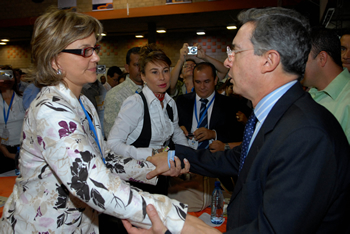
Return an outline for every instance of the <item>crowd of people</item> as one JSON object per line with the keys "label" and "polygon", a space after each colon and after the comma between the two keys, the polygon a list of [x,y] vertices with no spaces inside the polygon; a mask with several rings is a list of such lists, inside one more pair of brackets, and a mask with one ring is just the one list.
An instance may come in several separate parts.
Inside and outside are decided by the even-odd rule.
{"label": "crowd of people", "polygon": [[20,172],[12,193],[6,203],[0,223],[0,233],[50,233],[54,232],[85,233],[103,233],[99,223],[109,219],[120,233],[144,233],[145,229],[150,233],[218,233],[218,231],[186,212],[202,210],[209,206],[215,180],[221,180],[222,188],[232,195],[228,206],[227,233],[350,233],[348,214],[350,207],[350,55],[350,33],[346,33],[340,38],[333,30],[311,29],[308,20],[296,11],[282,8],[250,9],[238,14],[242,25],[227,50],[227,59],[221,62],[207,55],[200,44],[194,44],[197,48],[197,55],[188,55],[189,43],[184,43],[175,66],[171,69],[171,61],[161,48],[154,44],[131,48],[126,55],[125,71],[113,65],[98,80],[96,70],[99,59],[102,24],[93,17],[70,11],[51,8],[36,20],[31,44],[32,48],[33,68],[24,81],[21,70],[7,66],[0,69],[13,71],[14,78],[0,81],[3,114],[0,118],[1,138],[1,173],[18,167]]}

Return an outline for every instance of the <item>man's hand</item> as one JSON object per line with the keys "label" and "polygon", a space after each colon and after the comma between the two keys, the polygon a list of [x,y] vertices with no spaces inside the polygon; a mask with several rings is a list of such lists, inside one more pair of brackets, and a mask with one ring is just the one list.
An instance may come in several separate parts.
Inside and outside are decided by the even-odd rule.
{"label": "man's hand", "polygon": [[185,58],[188,53],[188,45],[189,47],[188,43],[184,43],[182,48],[180,50],[179,60],[183,62],[183,63],[185,62]]}
{"label": "man's hand", "polygon": [[200,128],[199,128],[193,133],[195,138],[198,142],[201,142],[205,140],[215,139],[216,135],[215,131],[207,129],[207,128],[202,127]]}
{"label": "man's hand", "polygon": [[186,137],[188,136],[188,132],[185,126],[180,126],[180,127],[184,133]]}
{"label": "man's hand", "polygon": [[[148,230],[140,228],[132,227],[131,223],[130,222],[126,220],[122,220],[123,224],[125,228],[129,234],[163,234],[165,233],[167,229],[162,222],[159,217],[158,214],[153,205],[149,204],[146,208],[146,211],[152,223],[152,227]],[[187,234],[190,233],[197,233],[201,234],[212,233],[221,233],[221,232],[214,228],[209,226],[203,222],[203,221],[196,217],[187,214],[183,229],[182,229],[181,233]]]}
{"label": "man's hand", "polygon": [[146,211],[152,223],[152,227],[149,229],[148,230],[140,228],[132,227],[131,223],[127,220],[122,220],[122,222],[125,228],[129,234],[164,234],[167,230],[167,229],[161,221],[156,210],[152,204],[148,204],[146,208]]}
{"label": "man's hand", "polygon": [[188,173],[190,168],[190,164],[187,159],[184,159],[184,162],[185,166],[182,170],[181,166],[181,162],[179,158],[175,156],[174,158],[175,162],[171,160],[170,161],[170,168],[169,170],[168,161],[168,152],[163,152],[150,157],[148,157],[147,160],[156,166],[156,169],[148,173],[146,176],[147,179],[150,179],[158,175],[171,176],[178,176],[185,173]]}
{"label": "man's hand", "polygon": [[211,152],[224,151],[225,149],[225,144],[222,142],[218,140],[216,140],[212,142],[209,146],[209,148]]}
{"label": "man's hand", "polygon": [[198,218],[191,215],[187,214],[186,218],[185,223],[181,232],[181,233],[185,234],[189,233],[204,234],[211,233],[209,234],[221,233],[220,231],[206,224],[201,220]]}
{"label": "man's hand", "polygon": [[247,120],[248,120],[245,114],[240,111],[239,110],[236,114],[236,117],[238,122],[242,122],[242,123],[246,124]]}
{"label": "man's hand", "polygon": [[200,44],[196,43],[195,42],[194,46],[197,46],[197,57],[204,60],[206,58],[206,54],[204,50]]}

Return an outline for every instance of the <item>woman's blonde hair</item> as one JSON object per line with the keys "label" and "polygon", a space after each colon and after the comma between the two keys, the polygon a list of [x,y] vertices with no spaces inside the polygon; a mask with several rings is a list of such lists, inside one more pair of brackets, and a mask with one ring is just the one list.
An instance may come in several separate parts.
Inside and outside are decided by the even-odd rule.
{"label": "woman's blonde hair", "polygon": [[32,49],[32,58],[33,62],[32,75],[31,79],[34,80],[36,86],[41,87],[58,84],[59,82],[63,82],[63,75],[54,70],[52,67],[52,62],[56,61],[58,54],[70,44],[77,40],[83,39],[89,36],[94,32],[96,36],[97,42],[101,40],[101,34],[103,30],[102,24],[96,19],[88,15],[78,13],[68,10],[61,10],[51,7],[48,11],[39,17],[37,19],[34,25],[34,30],[31,43]]}

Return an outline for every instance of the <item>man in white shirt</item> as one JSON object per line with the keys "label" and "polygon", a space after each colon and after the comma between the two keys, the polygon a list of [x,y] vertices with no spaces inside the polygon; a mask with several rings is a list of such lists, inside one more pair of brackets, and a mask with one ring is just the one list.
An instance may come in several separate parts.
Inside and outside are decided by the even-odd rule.
{"label": "man in white shirt", "polygon": [[104,124],[105,136],[108,138],[109,133],[115,121],[118,114],[123,103],[126,98],[132,95],[137,91],[140,92],[142,89],[143,82],[141,78],[139,67],[139,60],[140,54],[139,56],[140,47],[135,47],[130,49],[127,53],[126,58],[125,71],[130,74],[126,78],[126,79],[123,83],[111,89],[107,94],[105,99],[105,103]]}
{"label": "man in white shirt", "polygon": [[108,91],[117,85],[118,85],[118,77],[123,74],[123,73],[120,68],[116,66],[113,66],[109,68],[107,72],[107,82],[105,82],[103,86],[105,87],[106,91]]}

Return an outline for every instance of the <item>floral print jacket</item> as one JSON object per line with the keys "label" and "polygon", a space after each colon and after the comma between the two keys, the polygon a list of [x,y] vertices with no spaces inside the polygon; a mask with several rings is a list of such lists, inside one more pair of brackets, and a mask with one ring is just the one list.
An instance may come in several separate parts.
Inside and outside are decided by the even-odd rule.
{"label": "floral print jacket", "polygon": [[91,102],[84,96],[79,97],[95,126],[106,164],[103,162],[99,148],[89,127],[88,121],[79,102],[72,92],[62,84],[55,86],[44,87],[33,102],[27,111],[24,120],[20,156],[20,168],[21,174],[17,179],[11,195],[5,205],[0,224],[0,233],[98,233],[98,216],[101,212],[124,219],[129,219],[135,226],[149,227],[151,223],[145,210],[147,204],[154,204],[163,222],[172,233],[179,233],[183,226],[187,211],[187,205],[160,195],[155,195],[132,188],[124,180],[135,180],[156,185],[157,179],[147,181],[145,175],[156,167],[147,161],[138,161],[131,158],[123,158],[106,149],[106,145],[103,139],[98,115]]}

